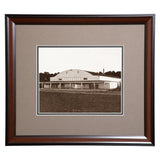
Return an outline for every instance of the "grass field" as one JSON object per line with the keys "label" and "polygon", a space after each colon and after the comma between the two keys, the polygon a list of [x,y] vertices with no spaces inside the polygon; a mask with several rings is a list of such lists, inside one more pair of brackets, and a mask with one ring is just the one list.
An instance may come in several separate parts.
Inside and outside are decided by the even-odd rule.
{"label": "grass field", "polygon": [[121,96],[120,91],[89,91],[69,90],[51,90],[47,89],[45,90],[41,90],[40,93],[40,112],[121,112]]}

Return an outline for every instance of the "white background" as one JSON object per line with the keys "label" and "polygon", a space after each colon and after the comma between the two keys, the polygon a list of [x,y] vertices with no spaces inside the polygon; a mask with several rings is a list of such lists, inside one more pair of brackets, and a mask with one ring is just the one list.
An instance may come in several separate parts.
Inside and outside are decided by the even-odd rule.
{"label": "white background", "polygon": [[[40,47],[38,52],[39,54],[39,72],[43,73],[44,72],[46,71],[53,74],[59,72],[70,69],[77,69],[95,72],[103,72],[104,68],[105,72],[109,71],[113,71],[118,72],[116,71],[121,71],[122,63],[121,64],[122,58],[122,48],[120,47],[98,47],[90,47],[84,48],[86,47],[80,48],[74,47],[68,48],[50,47],[48,48]],[[55,62],[53,60],[56,58]]]}
{"label": "white background", "polygon": [[[160,63],[159,64],[160,56],[160,49],[159,45],[160,41],[160,4],[158,4],[159,0],[135,0],[133,1],[125,0],[78,0],[80,1],[72,0],[26,0],[1,0],[0,3],[0,72],[0,114],[0,159],[5,160],[26,160],[31,159],[42,160],[59,159],[57,160],[66,159],[74,159],[78,160],[89,159],[93,160],[112,159],[120,160],[131,159],[131,160],[140,159],[150,160],[152,159],[156,160],[160,159],[160,115],[159,117],[160,107],[159,99],[160,81],[159,71]],[[156,68],[155,73],[156,77],[155,82],[156,86],[155,87],[155,117],[156,125],[155,123],[156,133],[156,147],[128,146],[26,146],[6,147],[5,144],[5,44],[4,15],[5,13],[20,14],[141,14],[156,13],[156,57],[155,66]]]}

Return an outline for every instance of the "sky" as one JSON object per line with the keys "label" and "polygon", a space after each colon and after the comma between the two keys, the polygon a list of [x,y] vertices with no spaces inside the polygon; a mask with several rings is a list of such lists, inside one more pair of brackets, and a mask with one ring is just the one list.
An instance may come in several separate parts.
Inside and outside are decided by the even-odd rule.
{"label": "sky", "polygon": [[104,68],[105,72],[110,71],[121,71],[122,65],[122,47],[53,47],[39,46],[38,49],[38,63],[39,71],[40,73],[47,72],[52,73],[61,72],[65,70],[72,69],[77,69],[90,71],[94,72],[98,72],[101,71],[102,73]]}

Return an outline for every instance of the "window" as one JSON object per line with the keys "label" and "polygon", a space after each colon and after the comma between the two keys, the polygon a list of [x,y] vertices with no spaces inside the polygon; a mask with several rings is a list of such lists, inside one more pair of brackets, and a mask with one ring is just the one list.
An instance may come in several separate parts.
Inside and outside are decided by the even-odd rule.
{"label": "window", "polygon": [[84,78],[84,80],[87,80],[87,78]]}

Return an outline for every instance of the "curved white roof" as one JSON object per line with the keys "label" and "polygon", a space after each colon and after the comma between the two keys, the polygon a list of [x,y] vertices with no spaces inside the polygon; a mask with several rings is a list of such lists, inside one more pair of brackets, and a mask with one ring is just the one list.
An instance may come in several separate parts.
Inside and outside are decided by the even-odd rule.
{"label": "curved white roof", "polygon": [[119,82],[122,80],[119,78],[110,77],[104,76],[92,75],[92,74],[86,71],[77,69],[68,69],[70,70],[66,70],[58,74],[54,77],[50,77],[50,81],[76,81],[91,80],[97,80],[108,81]]}
{"label": "curved white roof", "polygon": [[61,80],[64,81],[62,80],[67,81],[74,81],[89,80],[99,80],[99,76],[95,76],[90,73],[87,72],[87,71],[76,69],[68,69],[70,70],[66,70],[58,74],[54,77],[52,77],[51,76],[50,81],[57,81]]}

